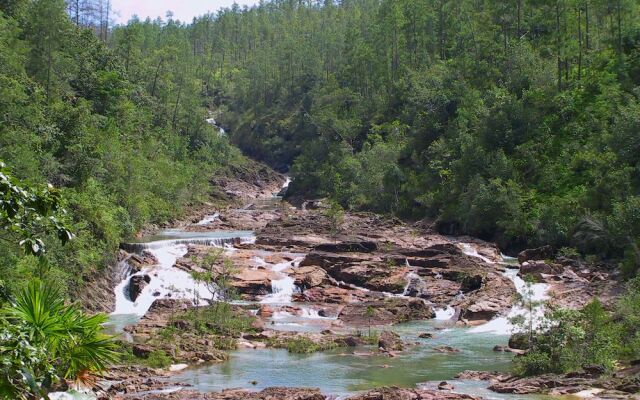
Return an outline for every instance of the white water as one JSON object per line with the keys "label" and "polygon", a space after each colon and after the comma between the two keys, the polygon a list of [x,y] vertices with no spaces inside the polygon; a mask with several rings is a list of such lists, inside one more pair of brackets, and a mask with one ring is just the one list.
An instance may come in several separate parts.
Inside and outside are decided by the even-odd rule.
{"label": "white water", "polygon": [[[131,276],[125,276],[114,290],[116,299],[115,309],[112,315],[134,315],[143,316],[148,310],[156,299],[168,298],[189,299],[200,305],[201,300],[211,300],[213,296],[204,285],[196,283],[190,273],[174,267],[176,261],[187,253],[187,244],[191,242],[211,246],[221,246],[225,239],[224,237],[213,237],[215,236],[202,238],[196,237],[186,237],[177,239],[161,240],[140,245],[157,259],[158,264],[144,268],[135,274],[141,276],[148,275],[152,280],[144,287],[135,302],[130,300],[128,294],[128,288]],[[243,237],[239,240],[244,243],[249,243],[255,241],[255,236]],[[179,237],[181,232],[171,232]],[[231,251],[228,246],[223,246],[227,251]]]}
{"label": "white water", "polygon": [[[501,335],[508,335],[514,333],[516,329],[511,322],[511,319],[518,316],[524,316],[528,322],[532,318],[534,322],[534,327],[538,325],[540,320],[544,317],[544,306],[539,304],[548,299],[548,293],[549,285],[542,283],[532,284],[529,290],[525,281],[519,277],[517,269],[507,269],[504,274],[507,277],[514,283],[516,290],[520,296],[526,296],[528,291],[530,290],[531,301],[538,304],[533,310],[531,314],[522,307],[518,305],[514,305],[507,316],[503,316],[495,318],[487,323],[468,330],[472,333],[489,333]],[[495,264],[493,261],[479,254],[476,248],[472,244],[466,243],[459,243],[463,253],[473,257],[479,258],[488,263]],[[512,257],[501,255],[503,262],[512,264],[514,260]]]}
{"label": "white water", "polygon": [[79,391],[74,390],[70,390],[67,392],[53,392],[48,394],[49,400],[92,400],[96,399],[95,395],[91,391],[87,390]]}
{"label": "white water", "polygon": [[217,124],[216,120],[212,117],[211,118],[207,118],[205,121],[209,124],[217,129],[218,129],[220,137],[221,136],[225,136],[226,134],[225,130]]}
{"label": "white water", "polygon": [[443,321],[450,320],[454,317],[456,311],[453,307],[449,306],[447,308],[435,310],[435,320],[439,320]]}
{"label": "white water", "polygon": [[157,266],[147,267],[134,275],[149,275],[151,279],[150,283],[145,286],[135,302],[130,301],[126,292],[131,277],[127,277],[115,288],[116,304],[113,315],[124,314],[135,314],[140,316],[144,315],[156,299],[169,297],[196,300],[196,296],[202,299],[211,299],[213,295],[202,285],[197,285],[189,273],[174,267],[176,260],[184,256],[187,252],[187,246],[182,244],[170,245],[158,248],[152,248],[148,250],[159,262]]}
{"label": "white water", "polygon": [[272,293],[266,296],[262,299],[261,303],[270,304],[284,304],[292,302],[292,297],[295,291],[294,279],[288,276],[287,276],[277,280],[272,280]]}
{"label": "white water", "polygon": [[[415,280],[420,281],[423,279],[417,274],[413,272],[409,272],[405,277],[406,281],[407,282],[402,295],[407,297],[411,285]],[[407,265],[408,267],[408,263],[407,261]]]}
{"label": "white water", "polygon": [[219,213],[213,213],[215,214],[205,216],[202,220],[196,223],[197,226],[204,226],[208,225],[212,223],[217,219],[219,218]]}
{"label": "white water", "polygon": [[495,264],[495,262],[484,256],[478,253],[477,249],[473,244],[467,243],[458,243],[459,246],[464,254],[465,254],[472,257],[478,258],[489,264]]}
{"label": "white water", "polygon": [[286,179],[282,187],[282,189],[287,189],[292,181],[290,177],[288,176],[286,176]]}
{"label": "white water", "polygon": [[261,303],[268,304],[287,304],[292,302],[292,296],[296,291],[295,280],[281,271],[283,271],[289,268],[297,268],[300,263],[303,259],[301,256],[293,261],[287,261],[275,264],[269,264],[262,260],[262,261],[268,269],[279,274],[280,279],[275,279],[271,281],[272,293],[264,297],[261,301]]}
{"label": "white water", "polygon": [[[539,321],[544,317],[544,307],[541,305],[535,306],[530,316],[528,310],[516,304],[505,318],[505,316],[495,318],[487,323],[471,329],[470,332],[475,333],[490,333],[504,335],[515,333],[516,329],[513,325],[510,320],[515,317],[519,316],[523,316],[528,320],[533,318],[533,326],[536,327],[539,325]],[[541,283],[531,285],[531,301],[538,303],[548,299],[547,293],[549,285]],[[524,295],[528,290],[526,282],[517,275],[518,270],[510,269],[505,272],[505,276],[509,277],[513,281],[517,291],[520,295]]]}

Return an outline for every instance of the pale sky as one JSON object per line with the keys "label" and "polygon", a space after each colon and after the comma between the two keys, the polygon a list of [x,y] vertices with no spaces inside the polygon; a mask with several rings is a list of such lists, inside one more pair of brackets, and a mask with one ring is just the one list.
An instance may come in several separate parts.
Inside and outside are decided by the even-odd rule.
{"label": "pale sky", "polygon": [[[184,22],[191,22],[193,17],[205,14],[210,11],[216,11],[223,7],[230,7],[234,2],[234,0],[111,0],[111,5],[114,16],[114,20],[118,23],[126,23],[133,15],[137,15],[142,21],[148,17],[152,19],[159,17],[165,19],[166,11],[171,10],[174,15],[174,19],[178,19]],[[235,0],[240,6],[257,4],[259,0]]]}

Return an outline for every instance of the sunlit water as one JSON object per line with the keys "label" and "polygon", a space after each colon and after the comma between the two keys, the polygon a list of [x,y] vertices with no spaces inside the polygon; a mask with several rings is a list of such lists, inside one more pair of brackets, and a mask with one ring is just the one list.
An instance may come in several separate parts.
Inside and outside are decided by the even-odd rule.
{"label": "sunlit water", "polygon": [[[506,345],[510,328],[507,318],[502,317],[476,328],[462,328],[449,325],[447,321],[454,316],[455,310],[449,307],[437,311],[435,320],[409,323],[390,328],[400,334],[405,341],[417,343],[396,357],[377,354],[373,348],[340,349],[307,355],[292,354],[280,349],[240,350],[232,352],[228,362],[191,368],[171,378],[174,382],[186,383],[201,391],[218,391],[230,388],[260,389],[275,386],[298,387],[319,387],[324,394],[341,397],[380,386],[416,387],[426,382],[450,381],[458,392],[479,395],[489,399],[532,399],[541,397],[499,395],[486,390],[487,382],[454,381],[455,375],[464,370],[509,371],[513,354],[492,351],[495,345]],[[125,294],[129,276],[116,289],[116,311],[111,315],[110,329],[117,332],[126,325],[134,323],[146,312],[155,299],[169,296],[175,298],[193,298],[197,289],[190,275],[174,267],[175,261],[186,254],[188,243],[220,245],[227,239],[240,237],[244,240],[253,240],[252,232],[214,232],[205,234],[173,230],[147,239],[137,245],[155,255],[161,265],[147,268],[139,273],[152,275],[152,280],[134,303]],[[330,327],[336,316],[321,317],[313,306],[305,305],[297,316],[278,310],[270,320],[272,329],[314,332]],[[256,265],[270,269],[279,275],[280,279],[272,281],[272,294],[266,296],[259,302],[274,305],[289,305],[296,289],[292,278],[282,272],[288,268],[297,267],[302,258],[273,265],[256,256]],[[463,246],[463,252],[487,262],[494,263],[481,255],[471,246]],[[514,282],[519,291],[523,291],[524,283],[513,270],[506,273]],[[460,351],[451,353],[440,353],[433,348],[447,345]],[[534,287],[536,297],[543,298],[546,294],[546,287]],[[425,332],[433,333],[433,339],[419,339],[418,335]],[[209,223],[210,217],[202,220],[201,224]],[[203,298],[208,293],[198,293]]]}
{"label": "sunlit water", "polygon": [[221,247],[230,242],[236,241],[243,242],[250,242],[254,240],[253,232],[247,231],[201,232],[188,232],[176,230],[166,230],[155,236],[145,238],[138,242],[125,245],[129,250],[137,252],[147,251],[158,260],[158,265],[148,266],[133,275],[143,276],[147,275],[151,278],[136,300],[132,301],[128,293],[129,284],[131,276],[126,277],[114,288],[115,298],[115,308],[112,321],[114,326],[120,327],[119,320],[130,321],[132,315],[143,316],[156,299],[167,298],[198,299],[210,299],[212,295],[203,285],[197,285],[189,273],[175,267],[176,260],[184,256],[188,252],[187,244],[195,244]]}
{"label": "sunlit water", "polygon": [[[438,321],[423,321],[399,325],[392,329],[400,334],[406,341],[419,343],[396,357],[391,358],[385,355],[373,354],[375,348],[365,347],[353,349],[340,349],[307,355],[292,354],[280,349],[254,350],[239,350],[231,353],[230,359],[227,363],[204,366],[188,370],[172,378],[174,382],[188,383],[200,391],[216,391],[236,387],[259,389],[274,386],[301,387],[318,387],[326,395],[344,396],[377,387],[388,386],[415,387],[425,382],[446,380],[452,383],[459,392],[490,395],[486,398],[505,399],[532,399],[537,397],[500,395],[486,391],[487,382],[453,381],[454,376],[463,370],[509,371],[511,363],[512,354],[491,351],[496,344],[506,345],[509,336],[486,334],[471,334],[467,328],[449,327]],[[451,346],[461,351],[454,353],[438,353],[434,348],[442,345]],[[419,339],[418,334],[431,331],[434,335],[434,339]]]}

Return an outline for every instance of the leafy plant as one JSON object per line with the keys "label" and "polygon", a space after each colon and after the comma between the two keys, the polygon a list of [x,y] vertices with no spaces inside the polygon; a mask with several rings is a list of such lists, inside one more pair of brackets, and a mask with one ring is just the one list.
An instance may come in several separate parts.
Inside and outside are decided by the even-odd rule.
{"label": "leafy plant", "polygon": [[146,364],[153,368],[165,368],[172,364],[172,358],[168,356],[164,351],[160,350],[155,350],[150,353],[146,361],[145,360]]}
{"label": "leafy plant", "polygon": [[0,328],[5,339],[0,347],[0,363],[3,367],[0,385],[5,392],[11,392],[18,397],[25,397],[47,391],[54,382],[65,379],[87,384],[92,384],[91,375],[102,371],[117,358],[116,345],[113,338],[102,333],[102,324],[106,322],[106,316],[99,314],[91,316],[85,315],[77,305],[67,305],[57,289],[49,285],[34,281],[17,296],[14,303],[4,307],[1,312]]}

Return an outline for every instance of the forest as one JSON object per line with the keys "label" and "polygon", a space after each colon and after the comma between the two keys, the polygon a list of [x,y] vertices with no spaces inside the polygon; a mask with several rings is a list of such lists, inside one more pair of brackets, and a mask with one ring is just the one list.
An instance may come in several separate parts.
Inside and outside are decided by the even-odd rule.
{"label": "forest", "polygon": [[[220,89],[214,96],[233,140],[247,153],[293,175],[292,195],[333,198],[345,208],[390,213],[409,219],[431,219],[442,233],[473,235],[498,242],[503,249],[516,250],[545,243],[598,257],[622,259],[631,274],[640,266],[639,237],[640,143],[639,128],[640,40],[639,4],[631,0],[476,1],[418,0],[384,1],[280,1],[242,9],[237,7],[199,18],[184,28],[190,42],[194,66],[205,83]],[[136,32],[148,29],[149,22],[134,21],[114,33],[116,46],[128,48],[124,43],[146,40]]]}
{"label": "forest", "polygon": [[[56,240],[47,240],[47,235],[55,237],[55,232],[45,232],[41,240],[47,243],[48,276],[60,285],[64,293],[73,296],[83,287],[83,278],[112,262],[120,242],[149,224],[165,222],[183,212],[185,205],[204,199],[210,189],[208,179],[216,173],[223,173],[231,165],[243,165],[240,153],[207,122],[207,104],[202,96],[200,82],[195,75],[184,73],[190,67],[181,62],[191,54],[187,33],[177,24],[147,24],[145,34],[154,47],[149,56],[164,60],[161,66],[147,63],[147,71],[140,70],[139,48],[130,48],[131,58],[124,57],[125,44],[113,48],[99,37],[101,23],[88,14],[80,19],[90,28],[76,25],[67,13],[65,1],[0,1],[0,158],[6,165],[6,173],[37,189],[51,185],[61,192],[63,217],[75,238],[64,247]],[[10,229],[0,247],[0,269],[3,283],[8,291],[14,291],[40,273],[32,258],[23,256]]]}

